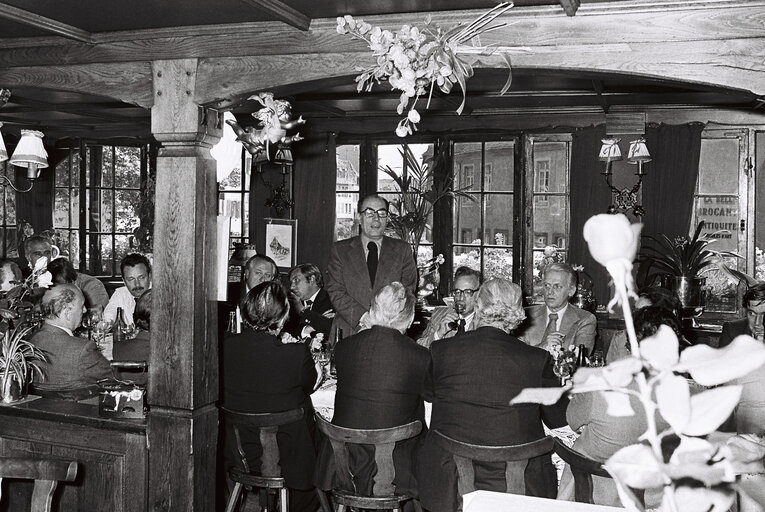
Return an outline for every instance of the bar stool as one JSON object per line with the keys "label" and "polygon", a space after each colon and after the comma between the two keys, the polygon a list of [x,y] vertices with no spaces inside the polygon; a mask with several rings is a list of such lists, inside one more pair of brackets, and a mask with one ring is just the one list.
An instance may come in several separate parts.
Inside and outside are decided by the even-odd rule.
{"label": "bar stool", "polygon": [[[259,488],[262,496],[266,497],[263,512],[268,512],[268,495],[273,493],[278,494],[280,511],[288,512],[288,493],[281,475],[279,448],[277,442],[277,435],[278,427],[301,420],[304,413],[303,407],[276,413],[243,413],[221,408],[223,415],[224,421],[232,426],[241,468],[234,468],[228,471],[228,476],[235,484],[226,507],[226,512],[233,512],[236,508],[243,489]],[[261,467],[259,474],[252,473],[242,446],[242,441],[240,431],[241,427],[253,427],[258,429],[260,441],[262,446]]]}
{"label": "bar stool", "polygon": [[[316,423],[318,428],[329,440],[332,446],[336,468],[335,475],[339,481],[339,487],[333,488],[332,492],[337,506],[336,512],[344,512],[346,507],[363,509],[400,511],[403,503],[412,499],[417,512],[422,510],[419,502],[410,495],[395,493],[393,483],[395,476],[395,469],[393,461],[393,451],[397,442],[412,438],[421,433],[422,425],[419,420],[400,426],[382,429],[351,429],[333,425],[316,412]],[[347,448],[349,444],[374,445],[374,457],[377,471],[375,475],[372,496],[363,495],[356,492],[350,468]],[[327,505],[325,496],[320,492],[322,506],[326,512]]]}
{"label": "bar stool", "polygon": [[73,482],[77,475],[78,463],[74,461],[45,460],[10,457],[0,457],[0,478],[30,479],[35,481],[32,496],[30,512],[51,512],[52,497],[59,481]]}
{"label": "bar stool", "polygon": [[467,443],[453,439],[434,429],[431,433],[441,448],[452,455],[457,469],[458,477],[459,510],[462,511],[462,496],[476,490],[475,483],[474,462],[506,462],[505,476],[507,492],[525,494],[525,470],[529,459],[553,452],[554,438],[548,436],[532,442],[517,445],[499,446],[486,446]]}

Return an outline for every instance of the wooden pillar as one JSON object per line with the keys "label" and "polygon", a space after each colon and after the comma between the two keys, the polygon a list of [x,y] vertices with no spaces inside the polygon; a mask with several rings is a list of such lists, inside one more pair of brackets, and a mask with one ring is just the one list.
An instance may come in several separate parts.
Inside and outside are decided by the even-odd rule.
{"label": "wooden pillar", "polygon": [[152,132],[161,145],[157,160],[157,171],[154,242],[153,292],[148,427],[149,459],[149,511],[213,511],[215,507],[215,470],[218,415],[215,403],[218,397],[217,322],[215,268],[216,169],[209,150],[222,134],[222,117],[216,111],[202,108],[194,102],[197,67],[196,59],[152,62],[154,105],[152,109]]}

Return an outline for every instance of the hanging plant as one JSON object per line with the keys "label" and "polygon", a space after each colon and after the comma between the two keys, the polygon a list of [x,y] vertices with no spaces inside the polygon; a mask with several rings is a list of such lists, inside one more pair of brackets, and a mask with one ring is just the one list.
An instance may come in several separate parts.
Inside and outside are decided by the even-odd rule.
{"label": "hanging plant", "polygon": [[[387,79],[392,89],[402,91],[397,109],[398,115],[407,114],[396,127],[396,134],[401,137],[411,134],[421,119],[415,107],[421,96],[428,95],[427,110],[435,86],[448,95],[456,83],[461,87],[463,99],[456,111],[460,115],[464,109],[467,79],[473,76],[472,66],[459,56],[460,48],[476,36],[501,27],[506,24],[490,25],[492,21],[512,7],[512,3],[504,2],[483,14],[467,25],[459,24],[447,30],[431,23],[431,17],[427,17],[423,29],[407,25],[395,32],[382,29],[348,15],[337,18],[337,33],[350,35],[366,42],[376,58],[376,65],[362,71],[356,78],[358,92],[371,90],[374,84]],[[510,87],[512,76],[511,73],[499,94],[504,94]],[[502,55],[510,68],[510,61],[506,53]]]}

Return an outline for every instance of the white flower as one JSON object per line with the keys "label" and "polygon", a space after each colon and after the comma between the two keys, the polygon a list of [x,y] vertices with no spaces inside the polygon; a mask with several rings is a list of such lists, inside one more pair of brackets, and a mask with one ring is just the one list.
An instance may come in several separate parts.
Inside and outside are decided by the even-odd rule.
{"label": "white flower", "polygon": [[408,127],[402,124],[399,124],[396,129],[395,132],[397,136],[401,137],[405,137],[409,135],[409,131]]}
{"label": "white flower", "polygon": [[420,115],[417,111],[416,109],[412,109],[408,112],[407,116],[408,120],[412,122],[412,123],[416,123],[420,122]]}
{"label": "white flower", "polygon": [[34,267],[33,272],[38,272],[43,270],[47,268],[48,261],[47,257],[42,257],[38,258],[36,262]]}
{"label": "white flower", "polygon": [[631,262],[636,255],[642,224],[630,224],[626,216],[622,214],[599,214],[588,219],[584,226],[583,233],[584,238],[587,242],[591,254],[596,261],[605,266],[611,261],[617,259],[625,259]]}
{"label": "white flower", "polygon": [[45,288],[49,288],[52,284],[52,276],[50,272],[46,271],[36,279],[36,283],[38,287]]}
{"label": "white flower", "polygon": [[555,256],[557,252],[557,248],[553,246],[546,246],[543,252],[546,257],[551,257]]}

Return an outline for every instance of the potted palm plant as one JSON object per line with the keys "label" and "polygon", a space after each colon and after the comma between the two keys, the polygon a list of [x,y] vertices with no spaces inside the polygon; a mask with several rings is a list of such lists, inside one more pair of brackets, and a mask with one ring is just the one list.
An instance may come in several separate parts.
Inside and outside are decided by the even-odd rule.
{"label": "potted palm plant", "polygon": [[24,339],[34,328],[31,324],[13,329],[5,330],[0,345],[0,400],[4,403],[11,403],[26,398],[28,384],[35,373],[41,378],[43,377],[42,365],[46,360],[45,356],[42,351]]}
{"label": "potted palm plant", "polygon": [[722,261],[721,257],[740,257],[731,251],[717,251],[707,247],[716,240],[715,234],[701,234],[705,224],[703,220],[698,223],[692,238],[682,237],[673,240],[663,234],[645,237],[654,244],[642,246],[640,258],[641,266],[639,273],[643,282],[652,283],[659,279],[663,286],[676,292],[688,316],[696,316],[702,312],[706,304],[703,289],[706,279],[700,275],[707,267],[716,266]]}

